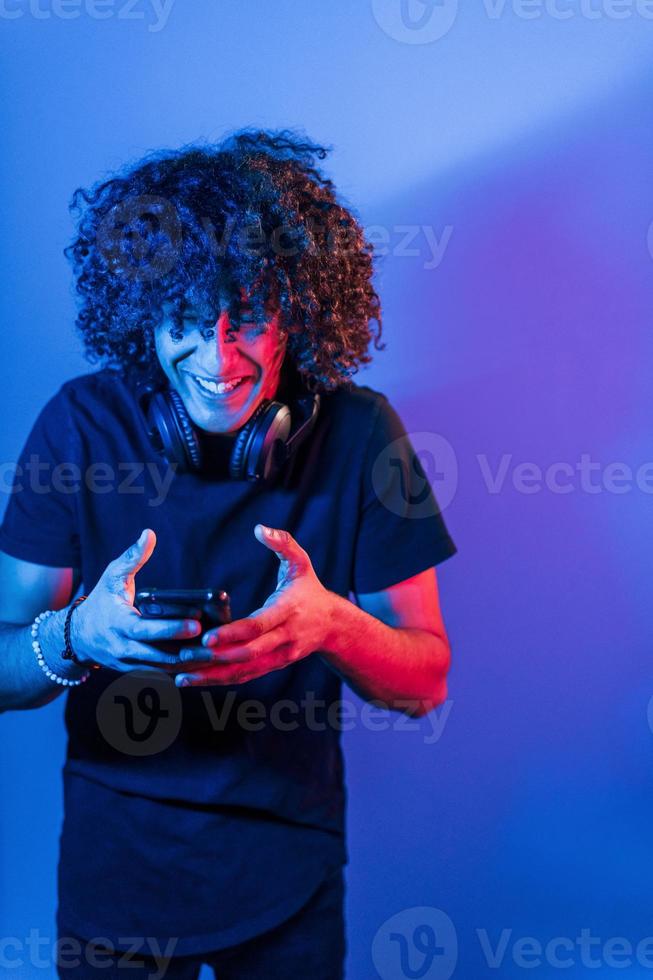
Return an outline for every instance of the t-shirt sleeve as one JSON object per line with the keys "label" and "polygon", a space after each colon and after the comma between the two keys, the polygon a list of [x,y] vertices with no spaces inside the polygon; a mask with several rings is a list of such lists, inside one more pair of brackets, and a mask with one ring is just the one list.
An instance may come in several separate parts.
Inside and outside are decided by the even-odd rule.
{"label": "t-shirt sleeve", "polygon": [[433,490],[411,439],[406,432],[403,422],[386,397],[379,394],[364,458],[358,531],[355,544],[351,590],[355,595],[383,590],[445,560],[456,553],[457,549],[447,529]]}
{"label": "t-shirt sleeve", "polygon": [[6,466],[2,481],[3,496],[8,498],[3,520],[0,526],[0,549],[13,557],[44,565],[58,567],[80,567],[80,549],[75,499],[81,477],[73,449],[73,430],[66,398],[61,388],[44,406],[33,425],[15,466],[10,474]]}

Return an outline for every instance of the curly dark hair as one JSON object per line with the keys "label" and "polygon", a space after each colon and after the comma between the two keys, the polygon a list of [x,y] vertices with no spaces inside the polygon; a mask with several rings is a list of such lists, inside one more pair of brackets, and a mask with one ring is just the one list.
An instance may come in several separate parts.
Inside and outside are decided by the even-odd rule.
{"label": "curly dark hair", "polygon": [[[377,350],[383,349],[380,300],[372,284],[374,251],[352,209],[337,199],[334,185],[315,165],[331,151],[290,131],[245,128],[229,134],[219,143],[194,143],[175,150],[159,150],[87,190],[78,187],[71,200],[71,213],[78,215],[75,239],[63,252],[72,264],[79,307],[76,325],[82,336],[87,358],[125,371],[151,369],[157,361],[153,334],[165,314],[170,318],[172,337],[181,335],[184,310],[192,304],[210,329],[223,302],[227,307],[232,330],[239,330],[244,291],[255,321],[262,322],[279,309],[279,328],[288,336],[287,353],[308,388],[324,391],[351,384],[351,375],[372,358],[367,352],[372,336]],[[371,321],[378,325],[373,335]]]}

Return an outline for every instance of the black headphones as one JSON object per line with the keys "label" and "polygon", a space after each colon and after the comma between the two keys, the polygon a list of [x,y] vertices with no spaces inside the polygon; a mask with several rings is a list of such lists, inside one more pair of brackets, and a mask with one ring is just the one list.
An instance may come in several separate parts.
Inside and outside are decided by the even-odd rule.
{"label": "black headphones", "polygon": [[[320,408],[320,395],[302,387],[298,390],[291,407],[280,401],[265,399],[257,408],[249,420],[236,432],[231,451],[228,470],[230,479],[272,482],[313,429]],[[155,450],[164,456],[171,465],[176,465],[176,473],[201,472],[205,466],[202,437],[193,423],[178,392],[173,388],[149,377],[138,382],[136,390],[137,400],[143,414],[149,437]]]}

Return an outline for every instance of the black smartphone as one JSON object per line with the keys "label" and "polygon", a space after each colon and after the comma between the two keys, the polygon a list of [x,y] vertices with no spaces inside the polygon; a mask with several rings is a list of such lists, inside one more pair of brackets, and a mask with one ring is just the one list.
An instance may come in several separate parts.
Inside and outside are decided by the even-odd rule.
{"label": "black smartphone", "polygon": [[202,625],[202,633],[197,636],[182,640],[152,641],[156,646],[169,652],[175,652],[184,647],[200,645],[201,635],[210,628],[231,622],[230,597],[226,591],[212,588],[198,589],[163,589],[151,587],[139,590],[136,594],[134,605],[145,618],[156,619],[198,619]]}

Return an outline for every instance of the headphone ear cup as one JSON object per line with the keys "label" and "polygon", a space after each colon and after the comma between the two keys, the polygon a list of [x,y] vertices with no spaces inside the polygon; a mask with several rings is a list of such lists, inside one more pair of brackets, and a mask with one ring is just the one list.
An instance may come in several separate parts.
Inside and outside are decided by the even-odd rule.
{"label": "headphone ear cup", "polygon": [[249,437],[249,428],[252,420],[250,420],[239,432],[234,443],[232,450],[229,467],[229,474],[231,479],[236,480],[245,479],[244,462],[244,458]]}
{"label": "headphone ear cup", "polygon": [[233,447],[230,462],[230,478],[237,480],[261,480],[269,482],[274,479],[286,459],[286,441],[291,429],[291,414],[288,406],[276,401],[263,401],[252,417],[239,432]]}
{"label": "headphone ear cup", "polygon": [[199,438],[180,396],[176,390],[171,388],[164,392],[158,392],[153,395],[150,403],[148,415],[150,423],[157,433],[164,453],[169,462],[177,465],[177,472],[181,473],[200,469],[202,464],[202,456]]}

